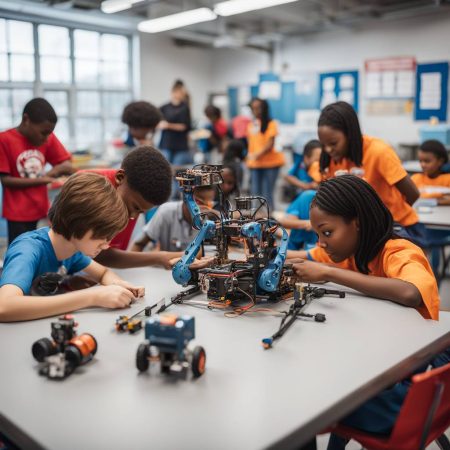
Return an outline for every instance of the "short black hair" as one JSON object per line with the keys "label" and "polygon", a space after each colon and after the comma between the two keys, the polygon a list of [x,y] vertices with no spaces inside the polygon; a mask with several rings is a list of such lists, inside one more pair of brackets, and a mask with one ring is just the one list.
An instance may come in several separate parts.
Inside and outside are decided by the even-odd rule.
{"label": "short black hair", "polygon": [[238,158],[241,162],[245,157],[245,147],[242,141],[238,139],[233,139],[228,142],[225,150],[223,158],[223,162],[225,163],[234,162]]}
{"label": "short black hair", "polygon": [[319,140],[309,140],[305,145],[303,151],[303,156],[306,157],[310,157],[312,154],[314,149],[318,148],[322,148],[322,145]]}
{"label": "short black hair", "polygon": [[[323,126],[328,126],[334,129],[342,132],[346,135],[348,142],[348,158],[355,163],[357,167],[361,167],[362,161],[363,139],[357,114],[351,105],[342,101],[327,105],[322,111],[318,123],[318,127]],[[321,152],[320,168],[323,172],[330,164],[330,156],[325,152]]]}
{"label": "short black hair", "polygon": [[48,101],[43,98],[34,98],[28,102],[25,106],[23,110],[23,115],[27,114],[27,116],[31,122],[36,124],[40,124],[47,121],[53,124],[57,124],[57,117],[56,113],[54,109]]}
{"label": "short black hair", "polygon": [[125,173],[128,184],[131,189],[139,193],[146,201],[155,205],[161,205],[167,201],[171,193],[172,171],[169,163],[160,151],[150,146],[139,146],[128,153],[123,160],[121,166]]}
{"label": "short black hair", "polygon": [[217,107],[213,105],[207,105],[204,110],[204,113],[208,118],[212,116],[217,118],[221,118],[222,114],[220,108]]}
{"label": "short black hair", "polygon": [[422,143],[419,148],[421,151],[434,154],[438,159],[442,159],[444,161],[443,164],[446,164],[448,161],[448,155],[447,151],[445,147],[440,141],[436,140],[427,140]]}
{"label": "short black hair", "polygon": [[162,115],[158,108],[146,101],[136,101],[130,103],[124,108],[121,119],[127,126],[134,128],[147,128],[154,129],[162,119]]}
{"label": "short black hair", "polygon": [[394,238],[393,223],[393,217],[376,192],[367,182],[354,175],[343,175],[323,182],[319,186],[317,193],[311,204],[311,209],[317,207],[329,214],[342,217],[346,222],[356,218],[359,222],[359,236],[358,247],[355,254],[355,261],[358,271],[365,274],[369,273],[368,265],[383,248],[387,240]]}

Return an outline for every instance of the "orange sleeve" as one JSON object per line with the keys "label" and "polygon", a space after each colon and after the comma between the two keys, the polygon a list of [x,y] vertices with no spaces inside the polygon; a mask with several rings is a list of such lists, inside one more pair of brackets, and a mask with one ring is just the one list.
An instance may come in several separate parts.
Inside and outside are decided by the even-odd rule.
{"label": "orange sleeve", "polygon": [[315,182],[320,183],[322,180],[322,175],[320,171],[320,165],[318,161],[314,161],[316,162],[313,162],[307,172],[308,174]]}
{"label": "orange sleeve", "polygon": [[387,277],[399,279],[413,284],[419,291],[422,297],[423,304],[417,308],[424,318],[428,319],[439,320],[439,294],[436,281],[429,263],[426,257],[420,248],[408,241],[402,239],[396,240],[396,245],[389,249],[386,249],[383,256],[383,269]]}
{"label": "orange sleeve", "polygon": [[370,145],[376,146],[376,160],[374,161],[378,172],[386,181],[391,187],[407,176],[407,172],[403,167],[400,159],[393,149],[382,141],[377,140]]}
{"label": "orange sleeve", "polygon": [[313,261],[325,263],[332,263],[331,259],[329,257],[323,248],[319,247],[315,247],[307,251],[307,253],[308,259]]}

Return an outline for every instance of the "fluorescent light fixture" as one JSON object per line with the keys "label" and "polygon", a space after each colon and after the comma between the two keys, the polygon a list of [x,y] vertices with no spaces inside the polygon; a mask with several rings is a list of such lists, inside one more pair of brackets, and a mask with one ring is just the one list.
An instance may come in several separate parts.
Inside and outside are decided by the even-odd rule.
{"label": "fluorescent light fixture", "polygon": [[215,4],[214,8],[214,12],[218,15],[223,16],[229,16],[243,13],[255,10],[262,9],[278,5],[295,2],[299,0],[230,0]]}
{"label": "fluorescent light fixture", "polygon": [[106,0],[101,2],[101,8],[102,12],[109,14],[115,13],[121,11],[128,9],[130,9],[134,3],[137,3],[143,0]]}
{"label": "fluorescent light fixture", "polygon": [[143,21],[138,24],[138,30],[142,32],[157,33],[169,30],[183,27],[194,24],[213,20],[217,18],[217,16],[211,9],[204,7],[196,9],[182,12],[154,19]]}

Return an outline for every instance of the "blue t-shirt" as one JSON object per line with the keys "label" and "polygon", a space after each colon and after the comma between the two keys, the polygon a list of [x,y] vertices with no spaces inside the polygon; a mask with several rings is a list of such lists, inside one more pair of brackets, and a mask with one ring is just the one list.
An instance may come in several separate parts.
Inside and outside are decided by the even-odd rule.
{"label": "blue t-shirt", "polygon": [[[311,202],[318,191],[312,190],[306,190],[299,194],[295,200],[291,203],[287,209],[286,213],[296,216],[300,219],[305,220],[309,220],[309,213]],[[298,250],[301,248],[307,249],[315,247],[318,239],[316,233],[312,231],[293,229],[290,234],[288,244],[288,250]]]}
{"label": "blue t-shirt", "polygon": [[312,182],[313,178],[309,176],[305,165],[303,161],[299,161],[296,163],[294,163],[293,167],[288,171],[288,175],[293,176],[300,180],[300,181],[307,182]]}
{"label": "blue t-shirt", "polygon": [[13,241],[6,252],[2,275],[0,281],[0,287],[7,284],[17,285],[22,290],[25,295],[29,295],[33,280],[38,276],[47,272],[58,272],[63,265],[69,275],[81,271],[91,263],[92,259],[79,252],[69,258],[62,261],[58,261],[48,234],[50,227],[43,227],[43,228],[22,234]]}

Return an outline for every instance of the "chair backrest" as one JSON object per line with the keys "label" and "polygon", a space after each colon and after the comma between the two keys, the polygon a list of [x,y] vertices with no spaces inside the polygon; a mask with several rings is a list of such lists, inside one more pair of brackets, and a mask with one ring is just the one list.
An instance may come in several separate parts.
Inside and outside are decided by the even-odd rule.
{"label": "chair backrest", "polygon": [[450,425],[450,363],[446,365],[429,371],[424,373],[413,376],[412,383],[401,409],[393,430],[390,436],[389,442],[392,448],[421,448],[422,440],[425,431],[429,428],[426,438],[426,443],[431,442],[444,433]]}

